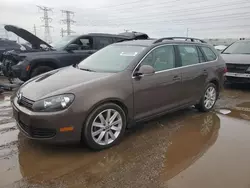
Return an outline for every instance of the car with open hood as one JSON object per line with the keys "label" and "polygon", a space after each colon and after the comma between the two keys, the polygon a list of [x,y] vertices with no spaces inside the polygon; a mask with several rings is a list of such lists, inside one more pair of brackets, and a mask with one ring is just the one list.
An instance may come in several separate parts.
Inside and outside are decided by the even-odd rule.
{"label": "car with open hood", "polygon": [[47,49],[42,51],[40,50],[27,53],[13,54],[4,60],[8,63],[6,63],[5,68],[8,70],[5,72],[11,73],[11,77],[16,77],[23,81],[26,81],[31,78],[40,74],[59,68],[79,63],[81,61],[85,58],[94,53],[100,49],[110,44],[121,41],[125,40],[140,39],[148,39],[148,35],[144,33],[134,32],[128,32],[120,34],[91,33],[83,35],[73,35],[67,36],[51,44],[45,42],[26,30],[10,25],[5,26],[6,30],[11,31],[21,37],[30,42],[33,48],[38,49],[38,48]]}
{"label": "car with open hood", "polygon": [[[22,60],[23,56],[22,54],[27,53],[45,51],[53,50],[52,46],[51,46],[47,43],[39,38],[28,31],[22,28],[12,25],[5,25],[4,27],[6,31],[14,33],[16,35],[26,41],[27,41],[27,43],[21,44],[16,43],[15,41],[11,41],[11,45],[6,45],[5,43],[5,46],[10,46],[2,51],[2,55],[0,55],[1,69],[4,75],[4,76],[8,77],[11,82],[13,77],[15,77],[11,67],[15,65],[20,61]],[[6,41],[1,40],[0,42],[0,46],[1,46],[1,42],[8,42],[5,40]]]}
{"label": "car with open hood", "polygon": [[221,54],[226,63],[227,67],[226,79],[226,83],[250,83],[250,40],[240,40],[233,43],[224,50]]}
{"label": "car with open hood", "polygon": [[136,40],[117,43],[107,46],[85,59],[77,65],[51,71],[35,77],[23,84],[17,92],[12,101],[14,116],[22,133],[32,139],[51,142],[59,142],[84,141],[90,148],[97,149],[108,148],[120,141],[124,133],[125,129],[136,122],[150,119],[168,112],[194,105],[201,111],[210,111],[215,104],[224,82],[225,63],[218,52],[211,46],[201,40],[195,39],[180,41],[170,38],[163,38],[156,40]]}

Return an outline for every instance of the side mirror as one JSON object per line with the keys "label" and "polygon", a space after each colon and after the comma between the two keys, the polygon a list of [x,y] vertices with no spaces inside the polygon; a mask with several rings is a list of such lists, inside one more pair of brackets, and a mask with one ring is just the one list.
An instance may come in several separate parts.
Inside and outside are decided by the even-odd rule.
{"label": "side mirror", "polygon": [[142,65],[136,73],[135,71],[135,76],[150,75],[154,74],[155,72],[155,70],[152,66],[148,65]]}
{"label": "side mirror", "polygon": [[66,48],[67,52],[68,51],[78,50],[79,49],[79,45],[75,44],[69,44]]}

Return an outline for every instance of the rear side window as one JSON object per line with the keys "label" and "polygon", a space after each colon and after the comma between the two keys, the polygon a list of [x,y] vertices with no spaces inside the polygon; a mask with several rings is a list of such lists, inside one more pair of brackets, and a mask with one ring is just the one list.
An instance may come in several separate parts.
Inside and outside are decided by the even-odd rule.
{"label": "rear side window", "polygon": [[203,51],[207,59],[207,61],[212,61],[216,60],[217,56],[216,55],[210,48],[206,47],[201,47],[201,48]]}
{"label": "rear side window", "polygon": [[182,63],[182,66],[192,65],[194,64],[198,64],[199,62],[199,55],[195,46],[185,45],[178,45],[178,47]]}

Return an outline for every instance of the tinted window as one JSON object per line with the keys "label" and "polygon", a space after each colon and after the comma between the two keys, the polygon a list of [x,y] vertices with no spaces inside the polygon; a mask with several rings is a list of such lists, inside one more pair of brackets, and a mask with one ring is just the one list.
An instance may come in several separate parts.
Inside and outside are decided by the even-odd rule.
{"label": "tinted window", "polygon": [[108,45],[113,43],[112,38],[108,37],[96,37],[96,45],[97,49],[100,49]]}
{"label": "tinted window", "polygon": [[210,48],[206,47],[201,47],[206,56],[206,57],[208,61],[212,61],[216,60],[217,56],[215,54]]}
{"label": "tinted window", "polygon": [[181,58],[182,63],[182,67],[183,66],[191,65],[199,63],[199,56],[197,50],[195,46],[190,46],[180,45],[178,46]]}
{"label": "tinted window", "polygon": [[224,49],[226,50],[222,52],[225,54],[250,54],[250,41],[240,41],[236,42],[231,45],[226,49]]}
{"label": "tinted window", "polygon": [[175,59],[174,50],[173,46],[168,45],[166,46],[165,46],[157,48],[147,55],[147,57],[142,61],[141,65],[150,65],[154,67],[155,69],[155,71],[160,71],[170,69],[175,67]]}
{"label": "tinted window", "polygon": [[100,72],[117,72],[122,71],[128,67],[128,66],[135,57],[142,52],[145,47],[139,46],[119,45],[110,45],[98,51],[84,60],[79,64],[79,68],[84,69],[89,69],[93,71]]}

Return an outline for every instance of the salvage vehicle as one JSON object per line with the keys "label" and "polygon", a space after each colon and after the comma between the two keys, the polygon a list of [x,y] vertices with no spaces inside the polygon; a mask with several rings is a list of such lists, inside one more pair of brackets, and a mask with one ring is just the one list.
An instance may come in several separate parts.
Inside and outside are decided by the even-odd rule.
{"label": "salvage vehicle", "polygon": [[[14,41],[11,41],[11,47],[5,49],[0,57],[0,61],[1,63],[0,67],[3,73],[3,75],[7,77],[12,84],[12,79],[16,77],[15,76],[11,68],[13,66],[23,59],[23,58],[22,54],[26,53],[53,50],[51,46],[47,43],[23,28],[20,28],[16,26],[10,25],[5,25],[4,27],[6,31],[11,32],[15,34],[23,39],[29,43],[27,44],[19,44]],[[0,41],[0,47],[1,45],[1,39]]]}
{"label": "salvage vehicle", "polygon": [[45,72],[47,72],[59,68],[76,64],[95,52],[104,47],[115,42],[126,40],[139,39],[147,39],[148,35],[144,33],[134,32],[128,32],[116,35],[112,34],[93,33],[82,35],[73,35],[67,36],[56,42],[50,45],[45,42],[29,32],[23,29],[18,28],[14,26],[7,27],[8,31],[11,31],[28,41],[35,47],[38,48],[43,45],[45,47],[41,48],[47,50],[43,51],[28,53],[12,54],[6,57],[3,61],[8,63],[4,64],[6,76],[16,77],[23,81],[26,81],[33,77]]}
{"label": "salvage vehicle", "polygon": [[98,150],[108,148],[119,142],[124,134],[125,130],[138,121],[144,121],[168,112],[173,111],[195,105],[198,110],[205,112],[211,110],[215,104],[224,82],[224,74],[226,70],[225,62],[213,47],[198,39],[188,38],[184,41],[176,40],[176,38],[162,38],[157,40],[136,40],[117,43],[107,46],[84,60],[79,64],[48,72],[30,79],[20,87],[12,101],[13,113],[21,132],[29,138],[49,142],[59,142],[84,141],[88,147]]}
{"label": "salvage vehicle", "polygon": [[240,40],[233,43],[224,50],[221,54],[226,63],[228,71],[227,72],[225,76],[226,76],[226,83],[250,83],[250,40]]}

